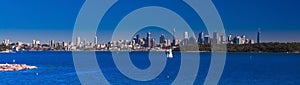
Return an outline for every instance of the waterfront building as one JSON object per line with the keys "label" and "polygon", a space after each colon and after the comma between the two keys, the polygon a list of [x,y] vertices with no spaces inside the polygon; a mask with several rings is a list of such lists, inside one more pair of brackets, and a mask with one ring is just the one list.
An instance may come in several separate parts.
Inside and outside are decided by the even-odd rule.
{"label": "waterfront building", "polygon": [[261,32],[259,27],[258,29],[257,36],[257,43],[260,43]]}
{"label": "waterfront building", "polygon": [[94,38],[94,45],[98,44],[98,37],[96,35]]}
{"label": "waterfront building", "polygon": [[80,48],[81,46],[81,42],[80,37],[77,37],[76,42],[76,46]]}
{"label": "waterfront building", "polygon": [[241,36],[236,36],[234,39],[234,43],[237,44],[242,44],[242,40]]}
{"label": "waterfront building", "polygon": [[246,36],[244,34],[241,38],[241,44],[246,44]]}
{"label": "waterfront building", "polygon": [[204,33],[202,32],[200,34],[199,32],[198,40],[199,45],[200,44],[204,44]]}
{"label": "waterfront building", "polygon": [[218,37],[218,33],[217,32],[213,32],[213,36],[212,43],[214,44],[218,44],[218,39],[219,41]]}
{"label": "waterfront building", "polygon": [[210,36],[209,35],[205,35],[204,40],[205,45],[206,44],[210,44],[211,42]]}
{"label": "waterfront building", "polygon": [[164,46],[171,46],[171,40],[169,39],[167,40],[166,41],[166,45]]}
{"label": "waterfront building", "polygon": [[151,39],[151,43],[150,47],[153,48],[156,46],[156,43],[154,38]]}
{"label": "waterfront building", "polygon": [[188,39],[189,38],[188,33],[189,32],[184,32],[184,39]]}
{"label": "waterfront building", "polygon": [[166,42],[165,35],[163,34],[161,34],[159,41],[160,44],[165,44]]}
{"label": "waterfront building", "polygon": [[233,44],[232,37],[232,35],[228,35],[227,43],[229,44]]}
{"label": "waterfront building", "polygon": [[146,47],[151,47],[151,33],[149,31],[147,34],[146,40],[147,42],[146,43]]}
{"label": "waterfront building", "polygon": [[220,42],[221,44],[225,44],[226,40],[224,36],[225,35],[220,35]]}
{"label": "waterfront building", "polygon": [[188,32],[184,32],[184,36],[183,34],[184,39],[182,40],[181,45],[187,45],[189,40],[189,37]]}

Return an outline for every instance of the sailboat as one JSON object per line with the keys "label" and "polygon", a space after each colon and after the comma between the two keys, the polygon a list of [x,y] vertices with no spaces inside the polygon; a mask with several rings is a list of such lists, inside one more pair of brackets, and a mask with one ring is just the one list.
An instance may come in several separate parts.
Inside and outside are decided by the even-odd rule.
{"label": "sailboat", "polygon": [[173,55],[172,50],[171,48],[167,54],[167,58],[173,58]]}

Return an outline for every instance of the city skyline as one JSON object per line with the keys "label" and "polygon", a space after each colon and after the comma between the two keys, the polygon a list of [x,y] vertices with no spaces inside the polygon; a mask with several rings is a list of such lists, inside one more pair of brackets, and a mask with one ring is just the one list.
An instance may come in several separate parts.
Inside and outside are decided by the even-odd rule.
{"label": "city skyline", "polygon": [[[44,41],[51,39],[62,41],[62,40],[71,41],[72,37],[73,29],[76,18],[81,7],[85,0],[75,0],[77,1],[69,0],[62,1],[56,0],[52,0],[44,2],[40,2],[32,0],[23,1],[21,0],[16,0],[23,3],[14,3],[17,1],[5,1],[2,3],[0,3],[0,7],[2,12],[0,18],[0,40],[9,39],[15,41],[24,40],[25,42],[29,42],[33,39]],[[300,1],[296,1],[264,0],[265,1],[257,0],[245,0],[241,1],[231,0],[224,1],[220,0],[215,0],[214,3],[222,19],[225,29],[226,34],[250,35],[248,36],[246,37],[256,38],[256,35],[251,35],[252,34],[256,33],[258,27],[260,27],[263,33],[261,38],[262,42],[300,42],[297,36],[299,36],[300,28],[299,22],[300,18],[300,12],[297,11],[300,7],[299,5]],[[200,25],[198,30],[194,32],[199,32],[206,29],[204,25]],[[113,29],[104,29],[104,33],[105,32]],[[130,5],[127,7],[135,7],[135,5]],[[113,17],[106,18],[114,20]],[[203,24],[201,22],[192,22],[196,23]],[[265,4],[268,4],[268,7],[265,7]],[[171,22],[174,20],[165,20]],[[229,4],[221,4],[223,3],[231,3]],[[125,4],[131,4],[126,2],[125,2]],[[190,15],[188,12],[186,16]],[[153,2],[147,2],[150,3],[155,3]]]}

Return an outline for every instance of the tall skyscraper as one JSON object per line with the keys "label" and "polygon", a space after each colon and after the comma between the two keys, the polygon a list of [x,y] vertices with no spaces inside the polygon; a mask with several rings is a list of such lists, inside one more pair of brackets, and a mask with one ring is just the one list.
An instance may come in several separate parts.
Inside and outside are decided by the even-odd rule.
{"label": "tall skyscraper", "polygon": [[232,39],[232,35],[228,35],[227,43],[229,44],[233,44]]}
{"label": "tall skyscraper", "polygon": [[211,42],[210,36],[209,35],[205,35],[204,40],[205,45],[206,44],[210,44]]}
{"label": "tall skyscraper", "polygon": [[189,38],[188,33],[189,32],[184,32],[184,39],[188,39]]}
{"label": "tall skyscraper", "polygon": [[55,47],[55,41],[54,40],[50,40],[50,47],[53,48]]}
{"label": "tall skyscraper", "polygon": [[140,37],[137,33],[136,38],[135,42],[138,44],[142,44],[140,42]]}
{"label": "tall skyscraper", "polygon": [[226,39],[225,39],[224,35],[220,35],[220,43],[223,44],[224,44]]}
{"label": "tall skyscraper", "polygon": [[80,46],[81,42],[80,37],[77,37],[76,42],[76,46]]}
{"label": "tall skyscraper", "polygon": [[96,35],[94,38],[94,43],[95,45],[98,44],[98,37]]}
{"label": "tall skyscraper", "polygon": [[173,43],[176,39],[176,35],[175,37],[176,29],[174,27],[173,32]]}
{"label": "tall skyscraper", "polygon": [[260,43],[260,39],[261,33],[260,28],[258,28],[257,37],[257,43]]}
{"label": "tall skyscraper", "polygon": [[161,34],[159,43],[161,44],[165,44],[166,43],[165,40],[165,35],[163,34]]}
{"label": "tall skyscraper", "polygon": [[146,37],[147,44],[146,42],[147,45],[145,46],[150,47],[151,47],[151,33],[149,31],[147,34],[147,39]]}
{"label": "tall skyscraper", "polygon": [[213,36],[212,43],[217,44],[218,42],[218,33],[217,32],[213,32]]}
{"label": "tall skyscraper", "polygon": [[184,36],[183,34],[184,39],[181,41],[181,45],[188,45],[189,37],[188,32],[184,32]]}
{"label": "tall skyscraper", "polygon": [[203,32],[199,33],[198,42],[198,43],[203,44],[204,44],[204,33]]}

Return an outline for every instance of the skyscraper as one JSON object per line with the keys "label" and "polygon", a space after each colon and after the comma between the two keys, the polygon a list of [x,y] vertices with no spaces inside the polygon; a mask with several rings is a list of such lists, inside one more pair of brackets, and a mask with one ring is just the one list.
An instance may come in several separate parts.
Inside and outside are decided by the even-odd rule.
{"label": "skyscraper", "polygon": [[163,34],[161,34],[159,43],[161,44],[165,44],[166,43],[165,40],[165,35]]}
{"label": "skyscraper", "polygon": [[55,41],[54,40],[50,40],[50,47],[53,48],[55,47]]}
{"label": "skyscraper", "polygon": [[260,28],[258,28],[257,37],[257,43],[260,43],[260,39],[261,33]]}
{"label": "skyscraper", "polygon": [[198,42],[198,43],[203,44],[204,42],[204,33],[203,32],[199,33]]}
{"label": "skyscraper", "polygon": [[182,42],[181,41],[181,45],[188,45],[189,35],[188,37],[188,32],[184,32],[184,37],[183,35],[184,38]]}
{"label": "skyscraper", "polygon": [[81,43],[80,38],[81,37],[77,37],[76,42],[76,46],[78,46],[79,47]]}
{"label": "skyscraper", "polygon": [[209,35],[205,35],[204,40],[205,45],[206,44],[210,44],[211,43],[210,40],[211,42],[210,37]]}
{"label": "skyscraper", "polygon": [[95,45],[99,43],[97,43],[98,41],[98,39],[96,35],[94,38],[94,43]]}
{"label": "skyscraper", "polygon": [[142,44],[140,42],[140,37],[137,33],[136,38],[135,42],[138,44]]}
{"label": "skyscraper", "polygon": [[212,43],[217,44],[218,44],[218,33],[217,32],[213,32],[213,38]]}
{"label": "skyscraper", "polygon": [[184,39],[188,39],[189,38],[188,33],[189,32],[184,32]]}
{"label": "skyscraper", "polygon": [[233,44],[232,41],[232,35],[228,35],[227,43],[229,44]]}
{"label": "skyscraper", "polygon": [[149,31],[147,34],[147,39],[146,37],[147,44],[146,42],[147,45],[145,46],[150,47],[151,47],[151,33]]}
{"label": "skyscraper", "polygon": [[220,43],[223,44],[224,44],[226,39],[225,39],[224,35],[220,35]]}

